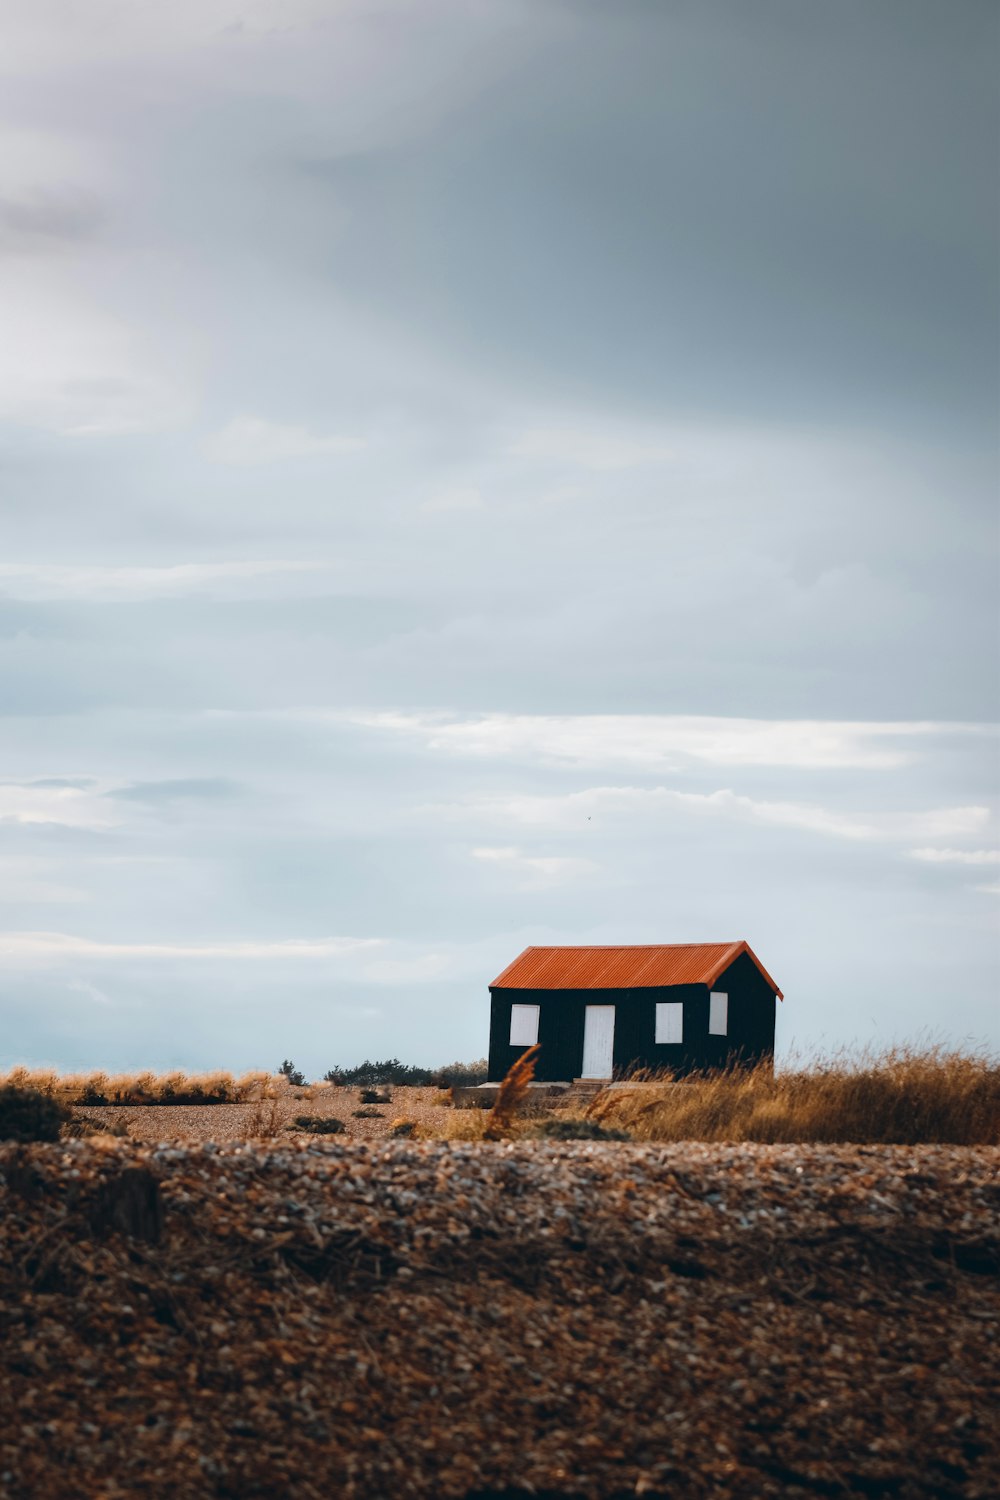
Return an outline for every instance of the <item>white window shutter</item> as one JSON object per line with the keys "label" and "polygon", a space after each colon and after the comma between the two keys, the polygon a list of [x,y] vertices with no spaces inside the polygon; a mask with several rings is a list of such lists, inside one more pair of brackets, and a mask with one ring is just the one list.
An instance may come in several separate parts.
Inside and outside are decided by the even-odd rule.
{"label": "white window shutter", "polygon": [[655,1007],[655,1042],[659,1044],[677,1044],[683,1042],[683,1004],[679,1002],[658,1003]]}
{"label": "white window shutter", "polygon": [[537,1044],[540,1006],[536,1005],[515,1004],[511,1006],[510,1045],[531,1046]]}
{"label": "white window shutter", "polygon": [[711,992],[710,997],[709,1026],[709,1034],[724,1036],[728,1034],[728,994],[724,992]]}

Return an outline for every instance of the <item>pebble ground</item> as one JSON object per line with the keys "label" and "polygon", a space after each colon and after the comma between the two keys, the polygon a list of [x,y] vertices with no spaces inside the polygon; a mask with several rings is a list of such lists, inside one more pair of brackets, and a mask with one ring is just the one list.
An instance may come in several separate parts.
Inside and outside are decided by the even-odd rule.
{"label": "pebble ground", "polygon": [[272,1142],[150,1143],[99,1138],[0,1149],[0,1496],[65,1500],[384,1497],[584,1496],[725,1497],[801,1496],[996,1497],[1000,1492],[1000,1151],[991,1148],[358,1142],[286,1136]]}

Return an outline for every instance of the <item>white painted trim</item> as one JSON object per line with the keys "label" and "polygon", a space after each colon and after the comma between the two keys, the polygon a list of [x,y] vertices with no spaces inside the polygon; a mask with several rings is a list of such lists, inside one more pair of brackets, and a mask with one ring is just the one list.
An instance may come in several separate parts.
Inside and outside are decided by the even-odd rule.
{"label": "white painted trim", "polygon": [[657,1002],[655,1006],[655,1043],[660,1044],[678,1044],[683,1042],[683,1014],[684,1008],[682,1002]]}
{"label": "white painted trim", "polygon": [[728,992],[710,992],[709,1024],[709,1034],[724,1036],[728,1034]]}
{"label": "white painted trim", "polygon": [[537,1043],[538,1037],[540,1006],[536,1004],[513,1004],[511,1008],[510,1035],[510,1046],[532,1046]]}

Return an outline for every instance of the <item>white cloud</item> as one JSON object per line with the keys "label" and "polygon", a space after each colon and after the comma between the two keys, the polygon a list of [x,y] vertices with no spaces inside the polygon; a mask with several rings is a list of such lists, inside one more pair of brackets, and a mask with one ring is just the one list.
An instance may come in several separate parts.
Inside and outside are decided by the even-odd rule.
{"label": "white cloud", "polygon": [[278,941],[225,941],[201,943],[144,943],[106,942],[63,933],[40,931],[0,932],[0,960],[61,962],[70,959],[95,959],[99,960],[140,959],[186,960],[191,959],[266,960],[345,958],[382,945],[383,940],[350,938],[294,939]]}
{"label": "white cloud", "polygon": [[663,787],[647,788],[627,787],[596,787],[555,797],[520,795],[449,805],[444,811],[453,818],[486,817],[499,822],[551,828],[578,828],[590,820],[598,829],[602,823],[634,819],[646,822],[653,816],[669,817],[686,813],[701,816],[715,816],[858,841],[890,841],[939,836],[965,836],[980,832],[991,816],[987,807],[971,806],[902,813],[849,813],[816,804],[755,799],[724,788],[710,793],[685,792]]}
{"label": "white cloud", "polygon": [[675,455],[671,445],[661,433],[605,426],[541,426],[524,432],[510,444],[509,451],[512,456],[550,462],[598,471],[611,471],[670,461]]}
{"label": "white cloud", "polygon": [[28,782],[0,782],[0,824],[6,821],[18,824],[58,824],[70,828],[100,830],[115,826],[118,820],[109,814],[111,809],[90,784],[75,784],[70,780],[53,779]]}
{"label": "white cloud", "polygon": [[471,849],[472,858],[497,865],[509,870],[530,885],[562,883],[592,872],[598,867],[590,860],[572,857],[526,855],[515,847],[484,846]]}
{"label": "white cloud", "polygon": [[365,446],[358,437],[338,434],[319,434],[301,425],[279,424],[248,416],[241,416],[232,420],[205,443],[206,455],[217,463],[242,466],[259,465],[284,460],[353,452]]}
{"label": "white cloud", "polygon": [[457,512],[481,510],[485,508],[485,502],[479,489],[473,486],[460,486],[441,491],[423,502],[419,508],[426,513]]}
{"label": "white cloud", "polygon": [[647,770],[679,769],[692,762],[718,766],[768,766],[810,769],[893,769],[912,761],[921,741],[933,735],[994,733],[992,726],[955,723],[795,720],[764,720],[699,716],[635,715],[542,716],[491,714],[464,720],[445,713],[351,713],[351,722],[420,740],[430,749],[471,757],[544,762],[589,768],[621,766]]}
{"label": "white cloud", "polygon": [[0,595],[27,601],[68,600],[87,602],[136,602],[152,599],[198,596],[253,597],[270,592],[288,578],[323,571],[326,565],[316,561],[268,559],[175,564],[162,566],[134,565],[66,565],[28,562],[0,563]]}
{"label": "white cloud", "polygon": [[930,863],[952,863],[968,865],[981,865],[1000,864],[1000,849],[980,849],[966,850],[950,848],[939,848],[927,847],[914,849],[909,852],[912,859]]}

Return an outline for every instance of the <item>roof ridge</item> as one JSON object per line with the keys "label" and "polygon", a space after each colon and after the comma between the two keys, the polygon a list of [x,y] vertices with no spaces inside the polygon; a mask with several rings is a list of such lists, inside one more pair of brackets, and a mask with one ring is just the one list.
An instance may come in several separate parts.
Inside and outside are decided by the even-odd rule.
{"label": "roof ridge", "polygon": [[707,947],[728,948],[739,946],[745,939],[732,939],[728,940],[710,940],[695,942],[674,943],[669,942],[631,944],[627,943],[609,944],[571,944],[561,943],[529,945],[525,951],[537,952],[558,950],[565,951],[591,951],[595,950],[614,951],[626,949],[699,948]]}

